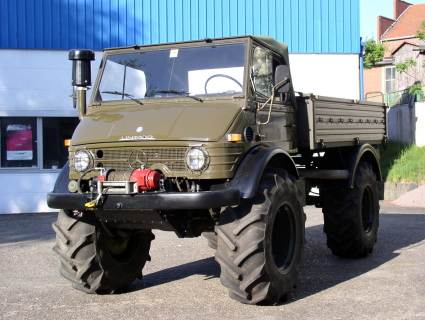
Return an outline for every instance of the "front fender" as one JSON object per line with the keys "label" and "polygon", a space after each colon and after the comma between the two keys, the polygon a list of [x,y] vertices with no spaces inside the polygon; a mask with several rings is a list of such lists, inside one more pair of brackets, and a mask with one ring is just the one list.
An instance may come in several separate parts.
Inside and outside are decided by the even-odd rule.
{"label": "front fender", "polygon": [[59,174],[55,183],[53,190],[54,193],[70,193],[68,189],[69,177],[69,162],[67,162]]}
{"label": "front fender", "polygon": [[266,167],[274,167],[283,169],[298,179],[299,175],[294,162],[289,154],[281,148],[273,148],[261,146],[257,146],[248,152],[248,153],[244,158],[238,168],[234,177],[227,188],[228,189],[234,188],[240,190],[240,197],[246,199],[254,197],[257,191],[260,180],[263,172]]}

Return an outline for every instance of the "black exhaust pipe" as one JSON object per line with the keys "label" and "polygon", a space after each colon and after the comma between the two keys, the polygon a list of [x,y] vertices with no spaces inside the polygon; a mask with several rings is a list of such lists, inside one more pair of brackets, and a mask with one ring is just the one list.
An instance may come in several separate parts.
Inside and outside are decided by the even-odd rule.
{"label": "black exhaust pipe", "polygon": [[[91,86],[91,61],[95,60],[95,56],[94,51],[85,49],[74,49],[69,52],[69,60],[73,60],[72,71],[72,84],[74,88],[73,98],[76,98],[78,103],[78,113],[80,120],[84,118],[86,113],[86,98],[87,86]],[[75,100],[74,101],[74,108],[76,107]]]}

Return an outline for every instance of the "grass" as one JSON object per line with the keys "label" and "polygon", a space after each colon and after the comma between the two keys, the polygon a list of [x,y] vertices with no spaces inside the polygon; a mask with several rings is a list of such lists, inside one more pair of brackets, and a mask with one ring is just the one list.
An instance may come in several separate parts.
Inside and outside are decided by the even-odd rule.
{"label": "grass", "polygon": [[385,152],[382,147],[380,148],[381,160],[381,168],[384,181],[398,183],[404,183],[411,182],[419,184],[425,184],[425,147],[420,147],[396,141],[388,141],[388,146]]}

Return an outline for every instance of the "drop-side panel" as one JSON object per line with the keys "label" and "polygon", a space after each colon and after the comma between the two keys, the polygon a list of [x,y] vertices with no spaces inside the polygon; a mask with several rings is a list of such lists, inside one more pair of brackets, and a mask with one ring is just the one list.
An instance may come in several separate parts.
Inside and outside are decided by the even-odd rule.
{"label": "drop-side panel", "polygon": [[381,144],[387,135],[386,105],[382,103],[335,98],[311,95],[298,98],[298,109],[299,133],[299,149],[322,149],[331,147],[352,146],[364,143],[377,144]]}

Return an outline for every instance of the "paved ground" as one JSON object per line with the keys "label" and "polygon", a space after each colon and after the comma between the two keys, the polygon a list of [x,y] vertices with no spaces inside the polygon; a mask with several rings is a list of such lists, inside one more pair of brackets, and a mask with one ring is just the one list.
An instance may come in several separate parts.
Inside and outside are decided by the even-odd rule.
{"label": "paved ground", "polygon": [[56,219],[55,214],[0,215],[0,319],[206,319],[425,319],[425,208],[413,208],[399,207],[381,202],[381,222],[378,242],[373,255],[365,259],[349,260],[334,257],[326,247],[320,210],[307,206],[307,231],[306,263],[301,273],[298,288],[291,294],[288,303],[273,307],[249,306],[238,303],[228,298],[226,290],[219,282],[219,268],[213,257],[214,251],[207,247],[205,238],[179,239],[172,233],[157,232],[151,249],[152,262],[146,265],[144,279],[133,283],[131,292],[117,295],[88,295],[72,289],[69,283],[59,275],[57,258],[51,249],[54,244],[54,233],[50,226]]}

